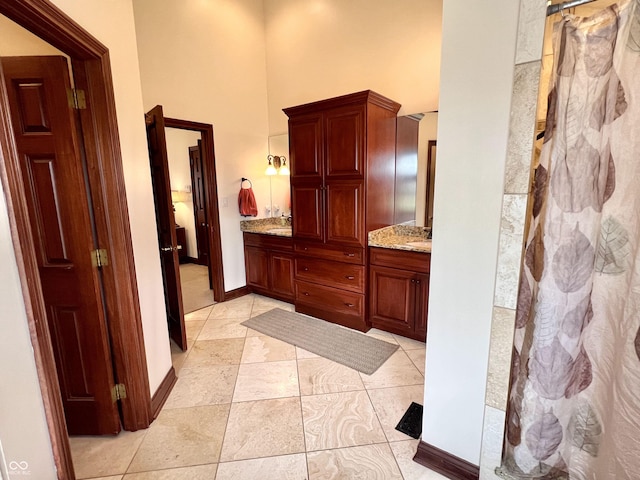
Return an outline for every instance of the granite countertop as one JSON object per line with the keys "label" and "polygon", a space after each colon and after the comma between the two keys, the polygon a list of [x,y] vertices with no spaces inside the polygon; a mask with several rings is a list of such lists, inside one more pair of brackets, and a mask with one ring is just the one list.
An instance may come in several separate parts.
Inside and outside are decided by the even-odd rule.
{"label": "granite countertop", "polygon": [[376,247],[409,251],[424,253],[431,253],[431,240],[427,238],[429,232],[429,228],[403,225],[396,225],[368,232],[368,245],[372,247]]}
{"label": "granite countertop", "polygon": [[242,220],[240,223],[241,231],[245,232],[279,236],[288,237],[292,236],[291,222],[290,218],[285,217],[285,224],[283,225],[283,221],[281,217],[271,217],[273,218],[268,218],[248,220]]}

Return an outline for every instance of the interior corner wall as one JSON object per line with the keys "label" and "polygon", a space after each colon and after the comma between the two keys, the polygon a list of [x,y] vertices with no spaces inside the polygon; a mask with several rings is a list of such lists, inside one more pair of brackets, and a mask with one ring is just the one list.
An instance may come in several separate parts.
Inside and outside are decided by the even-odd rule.
{"label": "interior corner wall", "polygon": [[359,0],[265,0],[266,56],[270,136],[287,133],[287,119],[282,109],[288,107],[369,89],[373,90],[402,104],[399,116],[438,110],[439,74],[441,38],[442,0],[405,0],[383,1]]}
{"label": "interior corner wall", "polygon": [[438,146],[428,328],[427,333],[426,374],[422,441],[478,466],[480,458],[489,346],[503,188],[519,5],[511,0],[449,0],[444,3],[440,100],[438,124]]}
{"label": "interior corner wall", "polygon": [[54,4],[101,42],[109,49],[124,175],[142,320],[142,325],[151,393],[155,392],[171,367],[171,359],[158,246],[147,142],[146,137],[133,15],[132,0],[112,0],[108,2],[87,2],[83,0],[53,0]]}
{"label": "interior corner wall", "polygon": [[3,188],[0,184],[0,260],[2,264],[0,271],[0,358],[0,364],[4,366],[0,372],[0,381],[2,396],[0,412],[0,472],[6,472],[9,464],[15,466],[26,465],[27,469],[11,471],[15,474],[30,472],[30,477],[45,480],[53,480],[57,478],[36,367],[15,255],[11,235]]}
{"label": "interior corner wall", "polygon": [[147,111],[157,104],[163,105],[165,116],[212,124],[214,128],[215,156],[223,257],[225,290],[229,291],[245,285],[243,242],[237,201],[241,177],[251,179],[259,210],[259,217],[267,216],[265,206],[270,203],[269,180],[264,174],[267,163],[268,145],[267,93],[263,7],[263,0],[182,0],[135,0],[134,5],[136,30],[144,106]]}

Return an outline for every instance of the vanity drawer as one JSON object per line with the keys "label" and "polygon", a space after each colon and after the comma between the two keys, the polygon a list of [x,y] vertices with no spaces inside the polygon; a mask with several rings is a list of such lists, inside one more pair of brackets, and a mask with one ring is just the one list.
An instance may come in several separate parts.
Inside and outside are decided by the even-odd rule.
{"label": "vanity drawer", "polygon": [[329,287],[296,280],[296,290],[295,294],[296,306],[303,304],[318,308],[318,309],[335,313],[341,315],[346,315],[360,318],[364,318],[364,295]]}
{"label": "vanity drawer", "polygon": [[309,242],[304,242],[294,241],[294,252],[298,254],[310,256],[316,258],[320,258],[353,264],[364,265],[365,252],[363,248],[355,247],[339,247],[323,244],[316,244]]}
{"label": "vanity drawer", "polygon": [[369,264],[393,268],[409,270],[421,273],[430,273],[430,261],[431,255],[427,252],[415,252],[402,250],[374,247],[370,247],[369,252]]}
{"label": "vanity drawer", "polygon": [[293,242],[291,237],[279,236],[262,234],[250,232],[243,232],[244,246],[252,246],[271,249],[274,249],[291,252],[293,249]]}
{"label": "vanity drawer", "polygon": [[366,275],[364,266],[304,257],[297,257],[295,260],[295,278],[301,280],[326,285],[351,291],[358,293],[364,293]]}

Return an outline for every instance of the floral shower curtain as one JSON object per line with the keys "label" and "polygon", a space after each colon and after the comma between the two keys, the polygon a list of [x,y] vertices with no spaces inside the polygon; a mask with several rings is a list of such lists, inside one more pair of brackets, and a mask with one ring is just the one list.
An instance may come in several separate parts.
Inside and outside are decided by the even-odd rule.
{"label": "floral shower curtain", "polygon": [[637,0],[626,0],[586,19],[568,15],[557,23],[554,30],[554,70],[551,81],[545,135],[540,161],[535,171],[530,224],[519,292],[503,463],[497,473],[508,478],[583,479],[603,480],[640,479],[640,7]]}

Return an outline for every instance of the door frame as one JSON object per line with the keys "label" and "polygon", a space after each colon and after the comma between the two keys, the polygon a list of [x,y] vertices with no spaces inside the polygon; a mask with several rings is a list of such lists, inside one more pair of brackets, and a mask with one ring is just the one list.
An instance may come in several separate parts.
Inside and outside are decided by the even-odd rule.
{"label": "door frame", "polygon": [[[0,13],[12,20],[71,57],[77,88],[85,90],[89,107],[79,112],[98,236],[102,248],[110,251],[109,266],[103,269],[105,299],[116,380],[126,385],[128,398],[121,400],[122,423],[126,430],[146,429],[152,420],[151,399],[132,246],[109,54],[108,49],[63,12],[47,0],[3,0],[0,4]],[[40,284],[33,237],[28,218],[27,202],[23,191],[18,157],[9,112],[8,99],[4,81],[0,81],[0,164],[0,177],[5,191],[10,224],[36,366],[58,479],[75,478],[50,336],[47,328],[46,311]]]}
{"label": "door frame", "polygon": [[209,226],[209,268],[213,291],[214,301],[223,302],[225,298],[223,266],[218,195],[215,159],[213,126],[209,124],[164,117],[165,127],[167,127],[200,132],[202,143],[202,160],[204,173],[207,208],[207,222]]}

